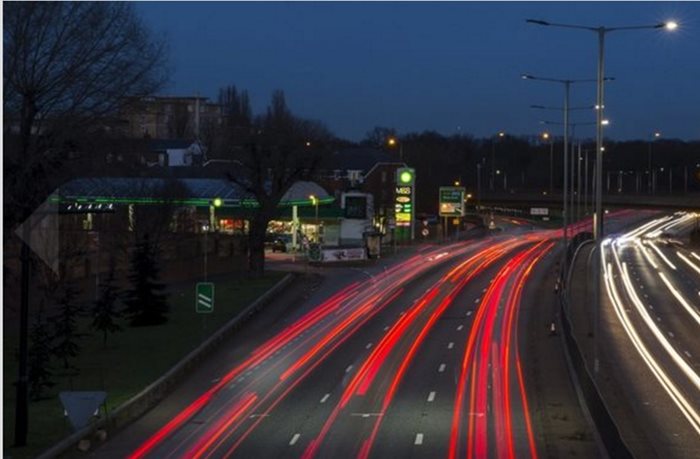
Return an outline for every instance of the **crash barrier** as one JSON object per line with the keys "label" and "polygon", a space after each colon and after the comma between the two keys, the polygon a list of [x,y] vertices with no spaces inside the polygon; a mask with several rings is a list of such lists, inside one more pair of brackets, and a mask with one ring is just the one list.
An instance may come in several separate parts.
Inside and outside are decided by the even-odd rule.
{"label": "crash barrier", "polygon": [[[631,459],[633,456],[628,447],[622,438],[620,432],[587,367],[580,347],[574,335],[569,315],[569,304],[567,300],[567,292],[559,296],[561,326],[563,338],[570,368],[573,372],[571,376],[577,386],[594,424],[600,439],[611,458]],[[583,242],[588,239],[582,237],[573,254],[569,268],[570,275]]]}
{"label": "crash barrier", "polygon": [[238,329],[251,317],[272,301],[285,288],[292,283],[295,275],[288,274],[264,294],[238,314],[209,338],[192,351],[166,373],[129,400],[90,425],[72,434],[42,453],[38,459],[47,459],[56,457],[75,447],[84,439],[98,435],[98,431],[117,431],[140,417],[162,400],[169,393],[203,360],[210,356],[220,343]]}

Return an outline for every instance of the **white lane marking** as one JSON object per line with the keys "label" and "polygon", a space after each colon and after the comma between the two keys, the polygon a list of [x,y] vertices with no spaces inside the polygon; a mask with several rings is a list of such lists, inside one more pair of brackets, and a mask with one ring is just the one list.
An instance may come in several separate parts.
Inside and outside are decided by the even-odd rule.
{"label": "white lane marking", "polygon": [[297,442],[300,437],[300,435],[301,434],[297,433],[295,434],[294,434],[289,443],[290,446],[292,446]]}
{"label": "white lane marking", "polygon": [[457,328],[457,331],[459,331],[463,329],[463,325],[459,325]]}
{"label": "white lane marking", "polygon": [[421,433],[417,433],[415,438],[414,445],[422,445],[423,441],[423,434]]}
{"label": "white lane marking", "polygon": [[687,356],[687,357],[692,358],[692,356],[686,349],[684,352]]}
{"label": "white lane marking", "polygon": [[324,395],[320,401],[320,403],[325,403],[328,399],[330,397],[330,393],[328,393]]}
{"label": "white lane marking", "polygon": [[481,298],[476,298],[474,302],[475,304],[479,303],[480,299]]}
{"label": "white lane marking", "polygon": [[429,402],[433,402],[435,398],[436,394],[436,392],[435,391],[431,391],[428,396],[427,401]]}
{"label": "white lane marking", "polygon": [[487,290],[485,287],[482,291],[482,293],[485,293]]}
{"label": "white lane marking", "polygon": [[366,349],[370,349],[372,347],[372,343],[371,342],[366,345]]}
{"label": "white lane marking", "polygon": [[347,367],[345,371],[347,373],[348,373],[352,370],[353,366],[354,365],[351,365]]}
{"label": "white lane marking", "polygon": [[446,368],[446,364],[442,363],[442,365],[441,363],[438,369],[438,372],[444,372],[445,368]]}
{"label": "white lane marking", "polygon": [[471,315],[473,311],[469,311],[465,314],[468,316],[470,316]]}
{"label": "white lane marking", "polygon": [[674,338],[675,335],[671,332],[668,332],[668,335],[672,338]]}
{"label": "white lane marking", "polygon": [[384,331],[387,331],[389,328],[389,326],[385,326],[384,329]]}
{"label": "white lane marking", "polygon": [[447,347],[448,349],[452,349],[454,346],[454,342],[450,342]]}

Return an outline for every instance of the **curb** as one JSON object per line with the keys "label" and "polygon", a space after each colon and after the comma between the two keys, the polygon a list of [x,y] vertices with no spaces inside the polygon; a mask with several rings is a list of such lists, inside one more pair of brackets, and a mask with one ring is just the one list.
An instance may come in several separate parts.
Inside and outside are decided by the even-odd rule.
{"label": "curb", "polygon": [[163,399],[179,382],[215,348],[226,338],[271,301],[273,297],[290,284],[296,276],[290,272],[269,290],[240,312],[220,329],[188,354],[164,374],[140,392],[105,416],[92,424],[72,434],[39,455],[37,459],[47,459],[56,457],[68,451],[71,447],[75,447],[81,440],[92,435],[99,430],[118,430],[137,419]]}

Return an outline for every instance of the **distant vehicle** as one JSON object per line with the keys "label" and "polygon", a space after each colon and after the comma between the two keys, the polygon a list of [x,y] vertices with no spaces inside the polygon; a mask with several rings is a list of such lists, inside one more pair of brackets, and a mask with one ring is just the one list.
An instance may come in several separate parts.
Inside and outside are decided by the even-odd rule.
{"label": "distant vehicle", "polygon": [[287,252],[288,248],[291,244],[291,235],[285,234],[279,234],[274,240],[271,247],[272,252]]}

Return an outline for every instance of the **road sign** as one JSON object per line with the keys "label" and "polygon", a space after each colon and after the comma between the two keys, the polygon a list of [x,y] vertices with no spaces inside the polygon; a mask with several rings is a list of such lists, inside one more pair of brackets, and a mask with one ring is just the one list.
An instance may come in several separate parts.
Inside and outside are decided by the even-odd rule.
{"label": "road sign", "polygon": [[196,284],[196,313],[212,313],[214,309],[214,284],[210,282],[201,282]]}
{"label": "road sign", "polygon": [[428,237],[429,235],[429,229],[427,228],[423,228],[421,232],[422,236],[424,237]]}
{"label": "road sign", "polygon": [[531,208],[530,210],[530,214],[533,215],[538,215],[545,216],[549,214],[549,209],[547,208]]}
{"label": "road sign", "polygon": [[461,187],[440,187],[439,192],[439,215],[443,217],[460,217],[464,216],[464,204],[465,188]]}
{"label": "road sign", "polygon": [[77,431],[88,425],[91,418],[98,415],[100,406],[104,403],[107,393],[103,391],[78,391],[74,392],[60,392],[59,397],[64,407],[64,411],[75,431]]}

